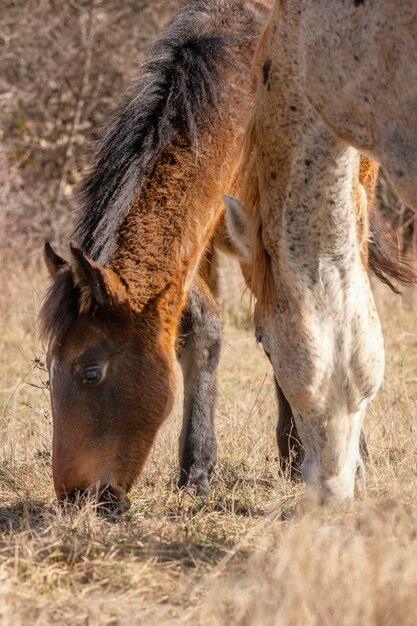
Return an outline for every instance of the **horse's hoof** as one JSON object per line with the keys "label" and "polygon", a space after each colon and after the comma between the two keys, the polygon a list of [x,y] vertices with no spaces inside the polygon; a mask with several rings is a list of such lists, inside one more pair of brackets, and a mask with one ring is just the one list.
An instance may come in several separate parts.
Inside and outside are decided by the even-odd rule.
{"label": "horse's hoof", "polygon": [[284,479],[294,483],[298,483],[302,481],[303,477],[301,469],[297,465],[296,467],[289,465],[286,463],[280,463],[280,471],[281,475]]}
{"label": "horse's hoof", "polygon": [[210,485],[209,481],[207,477],[202,477],[195,481],[191,480],[191,484],[195,486],[197,495],[201,496],[205,496],[209,494],[210,490]]}
{"label": "horse's hoof", "polygon": [[198,496],[203,496],[207,495],[210,491],[210,483],[207,474],[202,472],[197,475],[192,475],[184,476],[182,471],[182,475],[178,482],[178,488],[181,489],[192,490],[193,488]]}
{"label": "horse's hoof", "polygon": [[279,464],[281,474],[283,478],[292,482],[299,482],[303,480],[302,469],[302,461],[300,462],[299,458],[291,459],[291,460],[287,457],[280,457],[280,466]]}

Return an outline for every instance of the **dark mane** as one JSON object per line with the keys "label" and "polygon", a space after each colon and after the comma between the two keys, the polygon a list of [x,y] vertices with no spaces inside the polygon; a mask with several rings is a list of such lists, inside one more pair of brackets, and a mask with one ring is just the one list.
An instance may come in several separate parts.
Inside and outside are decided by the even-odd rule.
{"label": "dark mane", "polygon": [[210,33],[210,14],[216,13],[216,0],[191,0],[176,14],[171,23],[150,50],[142,67],[142,73],[123,101],[99,144],[90,171],[81,186],[80,193],[81,202],[73,237],[77,240],[82,249],[95,260],[105,264],[115,250],[118,227],[129,211],[141,184],[150,171],[159,155],[179,138],[197,148],[202,125],[207,129],[207,121],[217,110],[221,95],[220,69],[233,60],[226,50],[231,36]]}

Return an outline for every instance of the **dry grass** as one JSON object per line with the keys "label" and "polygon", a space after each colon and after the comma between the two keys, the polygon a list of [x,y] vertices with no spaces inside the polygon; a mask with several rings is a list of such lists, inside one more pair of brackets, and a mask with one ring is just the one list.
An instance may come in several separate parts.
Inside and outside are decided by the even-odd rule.
{"label": "dry grass", "polygon": [[417,624],[417,529],[416,376],[416,315],[409,301],[396,299],[379,286],[377,292],[387,340],[387,374],[384,388],[369,411],[366,424],[370,450],[367,496],[349,511],[335,515],[319,513],[283,522],[280,513],[296,504],[303,490],[302,485],[291,485],[278,475],[274,432],[276,411],[269,365],[253,341],[251,332],[227,323],[221,368],[217,417],[219,461],[209,497],[201,500],[190,494],[180,494],[175,490],[177,445],[180,422],[179,407],[164,427],[143,476],[132,494],[132,509],[121,518],[98,518],[92,509],[61,511],[55,504],[51,482],[50,453],[51,423],[47,393],[42,383],[46,378],[34,323],[44,282],[37,269],[3,274],[0,307],[2,323],[0,333],[2,359],[0,448],[0,624],[108,625],[165,624],[347,625]]}

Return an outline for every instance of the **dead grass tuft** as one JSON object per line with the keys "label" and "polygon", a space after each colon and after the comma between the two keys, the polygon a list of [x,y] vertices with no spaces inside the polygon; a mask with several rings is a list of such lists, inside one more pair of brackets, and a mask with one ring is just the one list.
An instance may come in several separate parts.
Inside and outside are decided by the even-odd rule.
{"label": "dead grass tuft", "polygon": [[50,456],[51,422],[43,353],[36,333],[36,312],[45,282],[36,267],[3,274],[0,307],[2,322],[0,338],[2,358],[0,444],[0,625],[76,625],[203,624],[353,625],[413,624],[417,622],[415,595],[417,580],[417,506],[414,501],[417,487],[416,420],[416,317],[411,301],[397,299],[378,286],[378,298],[384,323],[387,347],[387,373],[384,387],[368,414],[366,426],[370,451],[367,496],[350,510],[338,515],[313,514],[283,522],[282,512],[294,507],[302,496],[303,485],[289,483],[279,476],[275,440],[276,411],[270,366],[255,344],[251,331],[227,322],[220,373],[217,424],[219,459],[209,496],[205,499],[176,491],[177,440],[180,426],[180,404],[162,430],[143,475],[132,494],[132,509],[122,517],[98,516],[93,507],[61,509],[55,502],[52,488]]}

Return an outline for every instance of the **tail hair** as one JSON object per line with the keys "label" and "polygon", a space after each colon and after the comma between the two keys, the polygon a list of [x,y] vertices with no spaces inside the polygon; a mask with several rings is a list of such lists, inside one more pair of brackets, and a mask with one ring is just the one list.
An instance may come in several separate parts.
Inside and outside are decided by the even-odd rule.
{"label": "tail hair", "polygon": [[411,265],[409,260],[402,256],[394,239],[383,219],[379,210],[376,208],[371,211],[370,218],[370,240],[368,244],[368,265],[369,269],[378,279],[389,287],[396,294],[402,293],[393,281],[405,286],[412,286],[417,284],[417,276],[416,272]]}

